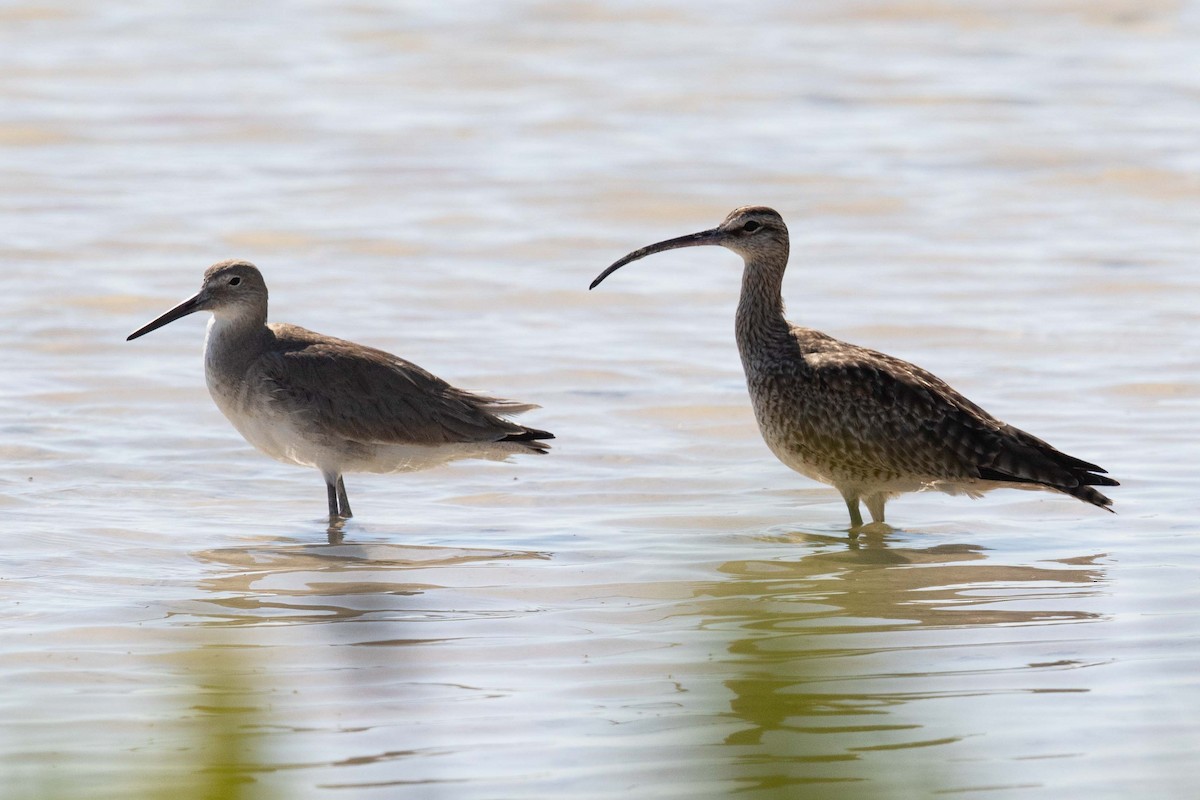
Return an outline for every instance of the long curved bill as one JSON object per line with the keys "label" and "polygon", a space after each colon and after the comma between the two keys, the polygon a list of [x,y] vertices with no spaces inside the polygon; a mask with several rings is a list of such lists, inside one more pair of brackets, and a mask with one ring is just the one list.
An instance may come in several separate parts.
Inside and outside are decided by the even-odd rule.
{"label": "long curved bill", "polygon": [[606,269],[590,284],[589,289],[593,289],[611,274],[623,266],[632,262],[653,254],[669,250],[687,247],[718,244],[723,234],[721,230],[716,228],[704,231],[667,240],[650,245],[631,252],[614,263]]}
{"label": "long curved bill", "polygon": [[129,335],[127,341],[133,340],[183,317],[196,312],[202,310],[204,297],[199,292],[198,294],[181,303]]}

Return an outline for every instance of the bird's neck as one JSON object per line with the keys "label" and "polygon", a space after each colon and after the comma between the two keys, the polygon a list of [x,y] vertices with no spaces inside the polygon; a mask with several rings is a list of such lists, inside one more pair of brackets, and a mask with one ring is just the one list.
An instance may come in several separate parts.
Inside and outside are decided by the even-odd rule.
{"label": "bird's neck", "polygon": [[241,376],[252,361],[261,353],[272,335],[266,324],[265,310],[263,314],[214,314],[208,325],[205,347],[205,360],[206,372],[211,387],[214,379],[231,380]]}
{"label": "bird's neck", "polygon": [[743,274],[741,294],[736,316],[736,328],[737,340],[744,360],[752,349],[765,343],[787,336],[790,327],[784,315],[784,305],[782,297],[782,282],[787,259],[785,250],[782,258],[768,262],[747,257]]}

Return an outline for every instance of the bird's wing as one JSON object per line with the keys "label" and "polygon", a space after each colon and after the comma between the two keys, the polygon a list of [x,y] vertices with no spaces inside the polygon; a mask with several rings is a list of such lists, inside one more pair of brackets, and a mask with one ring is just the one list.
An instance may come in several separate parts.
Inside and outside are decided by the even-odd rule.
{"label": "bird's wing", "polygon": [[930,372],[893,356],[831,340],[804,354],[804,403],[798,413],[798,436],[835,455],[835,460],[854,470],[956,479],[979,479],[1039,483],[1057,487],[1078,485],[1081,471],[1096,471],[1100,468],[1065,455],[1043,441],[993,417]]}
{"label": "bird's wing", "polygon": [[313,429],[337,437],[365,443],[396,443],[428,445],[495,442],[527,430],[496,415],[525,409],[521,405],[460,390],[414,364],[383,351],[324,336],[290,325],[271,325],[279,345],[260,360],[257,378],[266,383],[277,407],[304,419]]}

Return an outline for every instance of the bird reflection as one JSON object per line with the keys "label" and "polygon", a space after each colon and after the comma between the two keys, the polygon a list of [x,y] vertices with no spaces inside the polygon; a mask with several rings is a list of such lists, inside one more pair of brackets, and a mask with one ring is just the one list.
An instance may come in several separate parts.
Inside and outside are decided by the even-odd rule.
{"label": "bird reflection", "polygon": [[[788,536],[821,548],[798,560],[737,560],[724,563],[719,570],[735,579],[725,588],[734,591],[767,578],[769,592],[758,599],[771,604],[775,595],[794,598],[793,591],[822,605],[821,617],[879,620],[884,629],[889,619],[910,626],[1025,624],[1059,621],[1087,621],[1098,617],[1093,613],[1052,608],[994,607],[997,602],[1034,599],[1057,600],[1094,594],[1096,585],[1103,580],[1103,570],[1092,563],[1098,556],[1071,558],[1070,563],[1046,562],[1046,566],[1002,564],[988,559],[986,547],[964,543],[951,543],[920,547],[890,545],[886,536],[862,536],[852,541],[813,533]],[[863,631],[862,624],[853,624],[849,631]]]}
{"label": "bird reflection", "polygon": [[296,544],[290,541],[268,542],[255,547],[210,549],[193,554],[197,559],[220,567],[220,573],[199,583],[205,625],[265,625],[335,622],[341,620],[433,617],[447,614],[446,610],[412,599],[440,586],[441,577],[451,578],[455,570],[489,562],[546,558],[545,554],[533,551],[508,551],[380,543],[346,544],[341,543],[341,526],[330,525],[330,545]]}
{"label": "bird reflection", "polygon": [[930,729],[915,702],[973,695],[1012,686],[1014,670],[1026,681],[1038,680],[1030,670],[1086,667],[1071,659],[1043,661],[1034,655],[1060,649],[1055,640],[1079,636],[1049,626],[1092,622],[1100,615],[1076,607],[1078,601],[1101,594],[1106,579],[1097,554],[1031,564],[1000,564],[978,544],[892,545],[887,536],[866,535],[854,540],[811,533],[794,533],[786,540],[807,544],[812,554],[801,558],[754,558],[725,562],[719,569],[729,580],[706,585],[700,609],[704,628],[729,630],[723,684],[731,694],[728,715],[742,724],[726,738],[737,780],[749,788],[849,781],[858,788],[845,796],[871,797],[860,782],[874,778],[863,762],[870,751],[935,746],[957,741],[970,726]]}

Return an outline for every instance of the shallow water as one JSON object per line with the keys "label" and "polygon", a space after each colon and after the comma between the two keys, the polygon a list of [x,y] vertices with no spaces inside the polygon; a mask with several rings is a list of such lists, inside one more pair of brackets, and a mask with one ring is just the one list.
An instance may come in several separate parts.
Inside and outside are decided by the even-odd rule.
{"label": "shallow water", "polygon": [[[0,11],[0,311],[7,378],[0,390],[3,638],[0,642],[0,767],[12,796],[122,797],[201,786],[224,766],[252,797],[497,797],[916,796],[933,793],[994,798],[1186,796],[1194,784],[1200,651],[1195,500],[1200,222],[1200,9],[1194,3],[897,3],[509,3],[470,9],[429,4],[12,4]],[[708,227],[745,202],[776,206],[792,226],[793,266],[785,285],[792,319],[923,364],[1001,417],[1113,472],[1117,516],[1054,495],[999,491],[982,500],[913,494],[889,504],[892,534],[849,541],[841,499],[779,466],[756,435],[732,338],[740,263],[719,249],[677,251],[627,267],[591,294],[585,286],[609,262],[639,245]],[[271,284],[273,317],[398,352],[458,384],[544,405],[527,419],[558,434],[551,456],[347,480],[358,517],[329,536],[320,476],[262,458],[219,415],[203,388],[199,315],[127,344],[124,335],[196,290],[203,267],[228,256],[255,260]]]}

